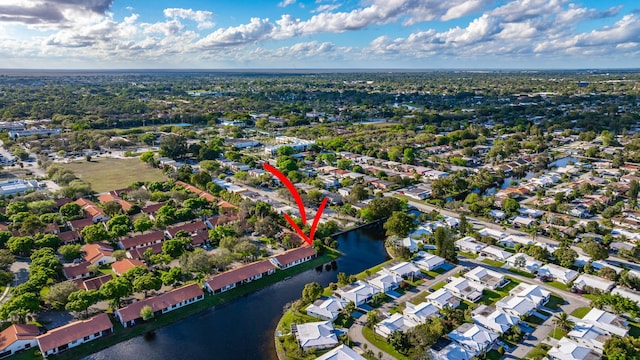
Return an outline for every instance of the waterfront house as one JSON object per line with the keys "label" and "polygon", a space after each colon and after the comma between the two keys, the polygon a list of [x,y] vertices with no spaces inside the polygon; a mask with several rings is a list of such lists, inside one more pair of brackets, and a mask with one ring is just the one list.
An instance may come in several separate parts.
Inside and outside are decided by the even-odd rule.
{"label": "waterfront house", "polygon": [[112,255],[114,249],[110,245],[102,243],[93,243],[89,244],[83,245],[81,249],[84,253],[83,257],[85,261],[99,266],[112,263],[116,261],[116,260]]}
{"label": "waterfront house", "polygon": [[342,344],[315,359],[318,360],[367,360],[360,355],[355,351],[347,346]]}
{"label": "waterfront house", "polygon": [[572,281],[579,275],[577,271],[569,269],[550,263],[543,266],[538,269],[538,276],[552,279],[560,282],[566,284]]}
{"label": "waterfront house", "polygon": [[436,269],[440,267],[445,264],[445,259],[435,255],[428,253],[424,252],[424,254],[420,254],[420,256],[411,261],[420,268],[426,271],[431,271]]}
{"label": "waterfront house", "polygon": [[86,320],[73,322],[69,324],[50,330],[46,333],[37,337],[37,342],[43,357],[55,354],[112,333],[113,331],[113,326],[107,314],[103,313]]}
{"label": "waterfront house", "polygon": [[374,326],[374,331],[381,336],[385,338],[389,337],[393,333],[397,331],[403,332],[408,330],[418,325],[415,321],[399,313],[396,313],[381,321]]}
{"label": "waterfront house", "polygon": [[456,308],[460,305],[460,301],[449,289],[441,288],[428,295],[425,300],[429,303],[435,305],[438,309],[451,308],[453,309]]}
{"label": "waterfront house", "polygon": [[275,266],[282,270],[298,265],[313,259],[317,256],[317,252],[312,247],[308,246],[302,246],[297,248],[286,251],[283,253],[270,257],[269,259],[273,264]]}
{"label": "waterfront house", "polygon": [[366,280],[369,284],[377,288],[382,292],[386,293],[393,290],[397,289],[403,280],[402,277],[399,276],[390,272],[385,269],[378,272]]}
{"label": "waterfront house", "polygon": [[32,324],[12,324],[0,333],[0,359],[11,355],[19,351],[32,348],[37,346],[37,342],[36,337],[41,334],[37,326]]}
{"label": "waterfront house", "polygon": [[166,313],[190,304],[203,300],[205,295],[197,283],[193,283],[167,292],[156,296],[135,302],[125,307],[119,309],[115,311],[115,315],[124,327],[130,327],[134,325],[142,319],[141,314],[142,307],[150,306],[155,316]]}
{"label": "waterfront house", "polygon": [[505,279],[504,275],[492,270],[485,268],[481,266],[477,266],[463,275],[465,278],[481,285],[482,287],[487,288],[494,290],[502,287],[509,283],[509,280]]}
{"label": "waterfront house", "polygon": [[477,301],[481,298],[483,294],[484,286],[480,284],[461,277],[452,277],[450,282],[445,285],[444,288],[452,292],[456,296],[463,299],[473,302]]}
{"label": "waterfront house", "polygon": [[234,288],[244,283],[250,282],[275,273],[276,269],[274,265],[269,260],[262,260],[215,275],[206,280],[204,284],[204,289],[213,294],[217,294]]}
{"label": "waterfront house", "polygon": [[473,322],[498,334],[502,334],[508,331],[511,327],[520,323],[520,318],[506,313],[491,307],[485,305],[481,305],[473,311]]}
{"label": "waterfront house", "polygon": [[335,294],[341,298],[346,301],[352,301],[357,306],[364,304],[372,300],[373,296],[381,292],[379,289],[363,281],[359,280],[358,281],[336,290]]}
{"label": "waterfront house", "polygon": [[348,303],[344,300],[333,297],[329,297],[316,300],[306,308],[307,315],[315,317],[322,320],[332,321],[331,322],[335,321],[341,312]]}
{"label": "waterfront house", "polygon": [[301,324],[294,324],[294,333],[299,342],[300,345],[303,350],[332,348],[339,343],[333,325],[328,321],[321,322],[316,322]]}

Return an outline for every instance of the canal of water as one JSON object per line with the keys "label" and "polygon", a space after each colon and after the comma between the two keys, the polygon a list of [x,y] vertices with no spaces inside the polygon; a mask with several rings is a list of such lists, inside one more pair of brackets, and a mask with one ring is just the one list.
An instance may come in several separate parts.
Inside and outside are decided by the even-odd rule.
{"label": "canal of water", "polygon": [[114,359],[176,360],[183,359],[201,359],[242,360],[246,359],[265,360],[277,359],[274,343],[274,330],[286,304],[298,299],[305,284],[315,281],[326,287],[330,282],[336,282],[338,272],[344,272],[348,275],[358,273],[388,259],[384,247],[384,230],[379,227],[372,229],[359,229],[341,235],[337,238],[340,251],[344,253],[337,261],[337,268],[327,271],[309,270],[284,281],[274,284],[263,289],[212,308],[163,328],[156,330],[154,336],[140,336],[115,345],[85,358],[93,360]]}

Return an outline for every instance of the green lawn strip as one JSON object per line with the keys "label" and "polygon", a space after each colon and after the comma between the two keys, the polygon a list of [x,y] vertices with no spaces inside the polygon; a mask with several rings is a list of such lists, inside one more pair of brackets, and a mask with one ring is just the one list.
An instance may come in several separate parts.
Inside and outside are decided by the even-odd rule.
{"label": "green lawn strip", "polygon": [[582,319],[591,309],[590,307],[580,307],[578,308],[577,308],[570,313],[571,316]]}
{"label": "green lawn strip", "polygon": [[502,358],[502,356],[497,350],[493,349],[486,354],[486,359],[489,360],[498,360]]}
{"label": "green lawn strip", "polygon": [[498,261],[490,259],[485,258],[480,262],[493,266],[497,267],[501,267],[506,263]]}
{"label": "green lawn strip", "polygon": [[563,330],[558,328],[554,328],[549,334],[549,336],[555,339],[559,340],[567,334],[567,332]]}
{"label": "green lawn strip", "polygon": [[540,343],[526,355],[526,358],[529,359],[540,360],[544,358],[551,347],[551,346],[546,344]]}
{"label": "green lawn strip", "polygon": [[431,289],[433,289],[435,291],[445,286],[448,283],[445,281],[441,281],[443,282],[440,282],[432,286]]}
{"label": "green lawn strip", "polygon": [[567,285],[563,283],[556,281],[552,281],[550,282],[546,282],[545,284],[555,287],[561,290],[568,291],[569,291],[569,289]]}
{"label": "green lawn strip", "polygon": [[426,301],[426,297],[431,294],[430,293],[425,291],[418,294],[409,300],[412,304],[417,305],[425,301]]}
{"label": "green lawn strip", "polygon": [[468,258],[475,259],[479,256],[478,255],[473,253],[463,252],[458,252],[458,255],[460,255]]}
{"label": "green lawn strip", "polygon": [[525,318],[525,322],[526,322],[534,327],[538,326],[536,325],[541,325],[544,321],[544,320],[534,315],[529,315],[529,316]]}
{"label": "green lawn strip", "polygon": [[629,321],[628,324],[630,328],[629,333],[630,336],[636,337],[640,337],[640,323],[633,322]]}
{"label": "green lawn strip", "polygon": [[379,271],[384,267],[394,262],[395,262],[399,261],[395,259],[391,259],[389,260],[384,262],[380,264],[366,270],[356,275],[357,279],[362,280],[374,274]]}
{"label": "green lawn strip", "polygon": [[593,300],[597,300],[599,297],[599,295],[589,294],[582,294],[582,297],[586,298],[593,301]]}
{"label": "green lawn strip", "polygon": [[529,278],[535,278],[535,275],[523,270],[514,268],[509,268],[508,271],[521,276]]}
{"label": "green lawn strip", "polygon": [[339,255],[338,251],[331,250],[327,250],[323,255],[313,260],[285,270],[278,271],[274,274],[243,285],[220,294],[212,295],[206,294],[204,300],[197,302],[162,315],[146,323],[137,325],[131,328],[123,328],[121,324],[116,320],[112,318],[114,324],[114,334],[90,342],[68,350],[58,355],[49,357],[55,359],[74,359],[81,358],[98,351],[124,341],[191,316],[214,306],[236,298],[253,292],[297,274],[313,268],[336,259]]}
{"label": "green lawn strip", "polygon": [[565,300],[559,296],[555,294],[551,294],[549,300],[545,306],[550,309],[555,310],[556,310],[560,309],[560,305],[563,305],[565,302]]}
{"label": "green lawn strip", "polygon": [[365,339],[384,352],[390,355],[396,359],[402,360],[406,360],[407,357],[397,352],[391,345],[386,342],[386,340],[378,335],[376,335],[372,329],[364,326],[362,332]]}

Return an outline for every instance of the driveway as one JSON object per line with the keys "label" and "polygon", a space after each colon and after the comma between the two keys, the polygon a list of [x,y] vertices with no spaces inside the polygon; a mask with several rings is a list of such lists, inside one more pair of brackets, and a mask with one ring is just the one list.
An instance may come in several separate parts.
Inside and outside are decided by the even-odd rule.
{"label": "driveway", "polygon": [[29,278],[29,268],[31,260],[27,258],[16,258],[16,261],[11,265],[10,269],[14,274],[14,280],[12,286],[15,286],[26,282]]}

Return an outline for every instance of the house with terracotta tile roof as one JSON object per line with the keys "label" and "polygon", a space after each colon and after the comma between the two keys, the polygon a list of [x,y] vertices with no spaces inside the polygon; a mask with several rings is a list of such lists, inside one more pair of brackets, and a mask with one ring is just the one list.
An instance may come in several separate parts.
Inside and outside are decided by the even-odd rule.
{"label": "house with terracotta tile roof", "polygon": [[60,239],[62,244],[69,244],[81,241],[82,239],[80,232],[76,230],[69,230],[71,231],[67,231],[59,233],[58,236]]}
{"label": "house with terracotta tile roof", "polygon": [[151,245],[143,247],[134,248],[127,251],[126,254],[127,258],[131,259],[142,260],[146,251],[151,248],[151,253],[155,255],[161,253],[162,249],[163,243],[156,243]]}
{"label": "house with terracotta tile roof", "polygon": [[217,226],[233,223],[234,223],[241,220],[242,218],[240,214],[230,214],[226,215],[217,215],[207,219],[205,222],[206,222],[208,227],[211,229],[215,228]]}
{"label": "house with terracotta tile roof", "polygon": [[165,232],[166,238],[170,239],[174,238],[178,232],[183,231],[190,235],[203,231],[207,231],[208,228],[205,222],[200,220],[201,221],[196,221],[168,227]]}
{"label": "house with terracotta tile roof", "polygon": [[234,288],[244,283],[250,282],[275,273],[276,269],[274,265],[269,260],[262,260],[215,275],[209,278],[204,284],[204,289],[213,294],[217,294]]}
{"label": "house with terracotta tile roof", "polygon": [[190,192],[194,193],[208,201],[213,202],[217,200],[217,198],[211,194],[200,189],[196,187],[181,181],[177,181],[176,184],[177,185],[181,186],[186,190]]}
{"label": "house with terracotta tile roof", "polygon": [[101,276],[100,276],[86,280],[79,286],[83,289],[88,290],[99,290],[101,286],[105,284],[107,282],[113,279],[113,275],[111,274],[106,274]]}
{"label": "house with terracotta tile roof", "polygon": [[124,327],[129,327],[133,326],[142,319],[140,313],[143,307],[149,305],[152,309],[155,316],[160,315],[204,299],[204,293],[197,283],[193,283],[165,293],[160,295],[135,302],[125,307],[116,310],[115,315],[117,319],[121,322]]}
{"label": "house with terracotta tile roof", "polygon": [[53,329],[46,333],[37,337],[37,342],[43,357],[45,358],[50,355],[56,354],[63,351],[112,333],[113,331],[113,326],[107,314],[103,313],[86,320],[73,322],[64,326]]}
{"label": "house with terracotta tile roof", "polygon": [[30,349],[37,346],[37,342],[36,337],[41,334],[37,326],[32,324],[13,324],[0,333],[0,359],[11,355],[21,350]]}
{"label": "house with terracotta tile roof", "polygon": [[102,265],[109,264],[115,262],[116,260],[112,255],[114,249],[110,245],[103,243],[93,243],[89,244],[83,245],[81,249],[84,253],[83,259],[91,264]]}
{"label": "house with terracotta tile roof", "polygon": [[317,252],[312,247],[308,246],[302,246],[297,248],[289,250],[277,255],[273,256],[269,259],[275,266],[283,270],[305,262],[311,260],[317,256]]}
{"label": "house with terracotta tile roof", "polygon": [[119,276],[120,276],[130,269],[137,266],[144,267],[146,268],[146,265],[141,261],[132,259],[124,258],[122,259],[117,261],[112,264],[111,267],[115,274]]}
{"label": "house with terracotta tile roof", "polygon": [[80,263],[69,265],[63,267],[63,273],[66,279],[70,280],[79,279],[83,279],[92,276],[92,271],[88,267],[92,264],[85,261]]}
{"label": "house with terracotta tile roof", "polygon": [[90,217],[74,220],[68,222],[69,225],[72,230],[80,231],[84,228],[86,227],[94,224],[94,220]]}
{"label": "house with terracotta tile roof", "polygon": [[151,231],[153,232],[146,233],[123,239],[118,242],[119,247],[124,250],[130,250],[135,248],[146,247],[155,244],[162,243],[165,239],[165,235],[163,231]]}
{"label": "house with terracotta tile roof", "polygon": [[105,193],[98,196],[98,199],[101,203],[105,204],[109,202],[116,202],[121,205],[121,207],[124,212],[128,212],[133,206],[133,204],[111,193]]}
{"label": "house with terracotta tile roof", "polygon": [[155,220],[155,215],[160,208],[166,204],[167,203],[162,202],[162,203],[153,204],[145,206],[141,210],[142,213],[146,214],[151,218],[149,219]]}
{"label": "house with terracotta tile roof", "polygon": [[102,221],[106,221],[110,219],[110,217],[104,213],[104,211],[96,204],[90,200],[84,198],[80,198],[74,202],[79,205],[84,211],[91,218],[94,223]]}

